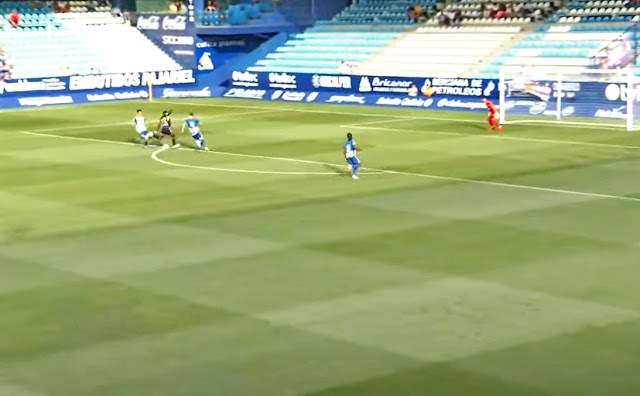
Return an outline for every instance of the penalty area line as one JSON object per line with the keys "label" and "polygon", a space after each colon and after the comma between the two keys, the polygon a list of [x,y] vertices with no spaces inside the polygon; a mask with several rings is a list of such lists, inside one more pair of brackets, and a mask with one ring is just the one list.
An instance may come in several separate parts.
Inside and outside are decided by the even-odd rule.
{"label": "penalty area line", "polygon": [[[588,192],[523,185],[483,180],[461,178],[400,171],[385,169],[380,169],[363,167],[362,170],[371,172],[410,176],[438,180],[469,183],[506,188],[527,190],[581,196],[596,198],[618,200],[636,202],[640,202],[640,198]],[[137,146],[137,143],[124,142],[87,138],[66,136],[51,134],[38,133],[25,131],[20,131],[19,133],[28,135],[71,140]],[[292,158],[276,157],[224,152],[204,152],[215,154],[239,156],[240,157],[268,159],[310,163],[334,166],[341,166],[335,164],[306,160],[297,160]],[[258,171],[247,172],[245,169],[244,173],[273,173],[273,171]],[[195,167],[197,166],[181,164],[170,164],[174,166]],[[230,171],[228,168],[222,171]],[[192,149],[188,149],[194,151],[199,151]]]}
{"label": "penalty area line", "polygon": [[[259,174],[280,175],[332,175],[336,176],[340,174],[333,172],[313,172],[291,171],[276,171],[254,170],[240,169],[228,168],[214,167],[193,165],[177,163],[164,160],[158,157],[159,153],[172,149],[168,148],[162,147],[152,152],[151,157],[153,160],[165,165],[184,168],[204,170],[225,172]],[[221,152],[217,154],[245,156],[232,153]],[[260,158],[282,159],[263,156],[256,156]],[[297,161],[293,159],[287,159],[293,161]],[[186,149],[192,151],[197,151],[190,149]],[[209,152],[215,154],[217,152]],[[332,166],[336,166],[335,164],[331,164]],[[383,172],[375,172],[379,174]]]}
{"label": "penalty area line", "polygon": [[[444,135],[486,139],[495,139],[499,140],[531,142],[545,144],[570,145],[621,149],[636,150],[640,149],[640,146],[604,143],[549,139],[528,138],[524,137],[512,136],[501,134],[473,134],[454,132],[435,131],[426,129],[424,130],[393,128],[355,124],[343,124],[340,128],[350,129],[373,130],[399,132],[411,132],[435,135]],[[393,122],[398,120],[385,120],[388,122]]]}
{"label": "penalty area line", "polygon": [[[292,175],[339,175],[335,172],[312,172],[290,171],[276,171],[248,170],[200,166],[175,163],[158,158],[158,154],[168,149],[162,147],[152,153],[151,158],[157,162],[172,166],[196,169],[219,171],[242,173],[267,174]],[[184,148],[178,150],[198,152],[211,154],[251,158],[292,162],[328,166],[341,170],[343,167],[337,164],[325,162],[291,158],[235,153],[230,152],[212,151],[207,152],[196,149]],[[76,141],[80,141],[98,143],[113,144],[142,147],[139,143],[127,142],[70,136],[24,131],[19,131],[19,133],[27,135]],[[368,172],[361,172],[361,174],[381,174],[387,172],[372,170]]]}

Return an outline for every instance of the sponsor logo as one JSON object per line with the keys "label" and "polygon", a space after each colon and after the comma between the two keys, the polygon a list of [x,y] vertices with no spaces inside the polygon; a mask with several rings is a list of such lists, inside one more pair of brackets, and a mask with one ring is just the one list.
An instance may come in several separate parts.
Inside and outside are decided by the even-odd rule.
{"label": "sponsor logo", "polygon": [[418,98],[398,98],[382,97],[377,100],[376,104],[381,105],[393,106],[412,107],[429,107],[433,104],[434,100],[431,98],[426,99]]}
{"label": "sponsor logo", "polygon": [[313,102],[317,98],[318,94],[317,92],[310,92],[307,97],[306,102]]}
{"label": "sponsor logo", "polygon": [[118,92],[114,93],[92,94],[87,94],[87,100],[90,102],[102,101],[117,100],[145,99],[149,97],[148,91],[141,90],[139,91]]}
{"label": "sponsor logo", "polygon": [[[563,116],[567,117],[573,115],[575,111],[575,109],[572,105],[562,109],[561,114]],[[551,109],[553,110],[546,110],[542,111],[542,115],[547,116],[557,116],[559,111]]]}
{"label": "sponsor logo", "polygon": [[292,92],[286,91],[282,96],[282,100],[289,101],[302,101],[304,98],[306,94],[303,92]]}
{"label": "sponsor logo", "polygon": [[280,98],[282,96],[283,92],[284,91],[278,90],[276,91],[274,91],[271,96],[271,100],[276,100]]}
{"label": "sponsor logo", "polygon": [[162,44],[167,45],[194,45],[194,38],[190,36],[162,36]]}
{"label": "sponsor logo", "polygon": [[533,115],[537,115],[542,114],[544,113],[547,107],[547,102],[538,102],[536,103],[530,107],[529,113]]}
{"label": "sponsor logo", "polygon": [[495,89],[495,84],[491,81],[483,91],[482,86],[482,80],[477,80],[461,78],[435,78],[425,80],[424,86],[430,86],[433,95],[471,96],[489,96]]}
{"label": "sponsor logo", "polygon": [[258,74],[250,72],[246,72],[234,71],[232,74],[232,84],[236,86],[254,87],[258,86]]}
{"label": "sponsor logo", "polygon": [[10,82],[0,81],[0,95],[5,93],[15,93],[41,91],[57,91],[66,89],[66,82],[56,78],[50,78],[37,81],[30,81],[26,79],[17,80],[16,82]]}
{"label": "sponsor logo", "polygon": [[489,97],[495,89],[496,88],[496,84],[492,81],[489,81],[489,82],[483,91],[483,96],[485,97]]}
{"label": "sponsor logo", "polygon": [[211,58],[211,53],[209,52],[204,52],[200,58],[198,62],[198,70],[205,71],[207,71],[214,70],[214,66],[213,62]]}
{"label": "sponsor logo", "polygon": [[617,119],[626,119],[627,117],[626,110],[626,106],[622,106],[614,109],[606,110],[602,109],[598,109],[594,115],[594,117],[600,118]]}
{"label": "sponsor logo", "polygon": [[177,16],[167,16],[163,17],[162,22],[162,30],[186,30],[187,17],[179,15]]}
{"label": "sponsor logo", "polygon": [[194,56],[195,55],[194,51],[186,50],[175,50],[172,52],[176,55]]}
{"label": "sponsor logo", "polygon": [[116,98],[114,94],[109,93],[105,93],[103,94],[87,94],[87,99],[89,102],[104,101],[116,100]]}
{"label": "sponsor logo", "polygon": [[371,82],[371,87],[372,91],[377,92],[393,92],[408,93],[410,87],[415,84],[410,80],[398,80],[387,78],[374,77]]}
{"label": "sponsor logo", "polygon": [[484,103],[480,102],[470,102],[462,101],[457,99],[453,100],[447,99],[442,99],[437,102],[437,107],[452,108],[475,109],[483,109],[486,107]]}
{"label": "sponsor logo", "polygon": [[351,89],[351,76],[328,76],[312,75],[312,85],[316,88],[332,88],[347,89]]}
{"label": "sponsor logo", "polygon": [[33,106],[38,107],[46,105],[67,104],[72,104],[74,99],[70,96],[51,96],[49,97],[43,97],[23,98],[19,98],[19,104],[22,106]]}
{"label": "sponsor logo", "polygon": [[180,84],[195,83],[192,70],[177,70],[173,71],[136,73],[122,73],[93,75],[71,76],[69,86],[69,90],[88,90],[110,88],[126,88],[152,85],[157,86],[173,84]]}
{"label": "sponsor logo", "polygon": [[[629,96],[629,92],[627,84],[619,84],[611,83],[606,86],[605,91],[605,96],[608,101],[615,101],[620,100],[626,102]],[[640,89],[636,85],[635,90],[632,94],[635,101],[640,101]]]}
{"label": "sponsor logo", "polygon": [[359,91],[362,92],[371,92],[372,90],[371,84],[368,77],[362,77],[359,84]]}
{"label": "sponsor logo", "polygon": [[244,47],[248,44],[246,40],[220,40],[218,41],[201,41],[196,43],[196,48],[215,48],[236,47]]}
{"label": "sponsor logo", "polygon": [[206,87],[200,90],[179,90],[171,88],[165,88],[162,93],[162,98],[180,98],[203,97],[212,97],[209,87]]}
{"label": "sponsor logo", "polygon": [[227,97],[241,98],[256,99],[263,99],[266,94],[266,90],[247,89],[241,88],[232,88],[222,96]]}
{"label": "sponsor logo", "polygon": [[141,30],[156,30],[160,29],[160,17],[158,16],[148,16],[150,17],[139,16],[137,20],[137,28]]}
{"label": "sponsor logo", "polygon": [[340,96],[334,95],[329,98],[329,99],[324,102],[329,103],[350,103],[365,104],[365,97],[352,95],[344,96]]}
{"label": "sponsor logo", "polygon": [[216,42],[200,42],[202,41],[195,43],[197,49],[198,48],[212,48],[216,47]]}
{"label": "sponsor logo", "polygon": [[269,73],[268,77],[269,79],[269,87],[274,88],[297,88],[296,77],[297,76],[285,73]]}

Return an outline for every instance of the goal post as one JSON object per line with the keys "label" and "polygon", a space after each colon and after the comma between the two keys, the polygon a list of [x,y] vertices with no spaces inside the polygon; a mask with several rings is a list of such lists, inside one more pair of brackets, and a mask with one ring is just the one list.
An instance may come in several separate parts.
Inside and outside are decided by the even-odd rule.
{"label": "goal post", "polygon": [[573,125],[593,128],[602,127],[619,127],[629,131],[640,130],[640,104],[638,100],[640,81],[632,69],[586,69],[573,72],[562,71],[561,73],[545,72],[538,68],[523,69],[504,68],[499,74],[499,100],[500,122],[506,124],[528,123]]}

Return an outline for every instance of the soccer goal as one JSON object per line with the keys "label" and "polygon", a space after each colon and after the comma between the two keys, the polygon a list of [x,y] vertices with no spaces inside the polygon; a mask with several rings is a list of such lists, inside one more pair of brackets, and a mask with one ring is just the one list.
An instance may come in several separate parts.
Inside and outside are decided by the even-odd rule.
{"label": "soccer goal", "polygon": [[640,81],[630,69],[588,69],[571,73],[564,72],[560,73],[544,72],[542,68],[524,68],[517,70],[507,67],[500,72],[499,108],[501,123],[509,124],[522,123],[559,124],[582,126],[593,128],[604,127],[616,127],[625,128],[630,131],[640,130],[640,106],[637,93]]}

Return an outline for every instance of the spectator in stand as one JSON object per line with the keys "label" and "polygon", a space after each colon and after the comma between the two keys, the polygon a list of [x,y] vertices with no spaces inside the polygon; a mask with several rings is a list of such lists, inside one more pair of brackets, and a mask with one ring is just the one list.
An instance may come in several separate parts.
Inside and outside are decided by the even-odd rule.
{"label": "spectator in stand", "polygon": [[423,12],[423,7],[420,5],[416,5],[414,9],[414,22],[416,22],[417,23],[419,19]]}
{"label": "spectator in stand", "polygon": [[338,70],[339,74],[344,75],[348,75],[352,74],[352,66],[348,63],[344,61],[341,61]]}
{"label": "spectator in stand", "polygon": [[535,21],[539,21],[543,18],[543,14],[541,9],[540,8],[536,8],[533,13],[533,18]]}
{"label": "spectator in stand", "polygon": [[436,16],[439,25],[445,26],[449,26],[450,24],[450,19],[446,12],[440,11]]}
{"label": "spectator in stand", "polygon": [[507,7],[506,4],[502,3],[500,3],[496,12],[495,13],[495,18],[497,18],[502,19],[507,17],[508,15]]}
{"label": "spectator in stand", "polygon": [[460,10],[455,10],[453,14],[453,16],[451,20],[451,26],[455,27],[459,27],[461,23],[462,19],[462,14]]}
{"label": "spectator in stand", "polygon": [[171,2],[169,6],[169,12],[172,13],[176,13],[178,12],[178,8],[176,3],[175,2]]}
{"label": "spectator in stand", "polygon": [[121,17],[122,15],[122,11],[116,6],[114,6],[111,10],[111,12],[112,16],[117,17]]}
{"label": "spectator in stand", "polygon": [[13,9],[9,16],[9,23],[10,23],[12,27],[16,28],[19,27],[20,22],[20,18],[18,13],[16,9]]}
{"label": "spectator in stand", "polygon": [[205,11],[208,12],[216,12],[216,10],[217,10],[215,1],[211,0],[207,2],[207,5]]}
{"label": "spectator in stand", "polygon": [[415,11],[415,7],[413,6],[409,6],[406,13],[406,19],[409,20],[413,20]]}
{"label": "spectator in stand", "polygon": [[11,73],[13,66],[10,57],[7,55],[1,50],[0,51],[0,80],[3,81],[7,81],[11,79]]}
{"label": "spectator in stand", "polygon": [[512,15],[515,17],[521,17],[523,12],[523,7],[521,3],[513,3],[512,6]]}

